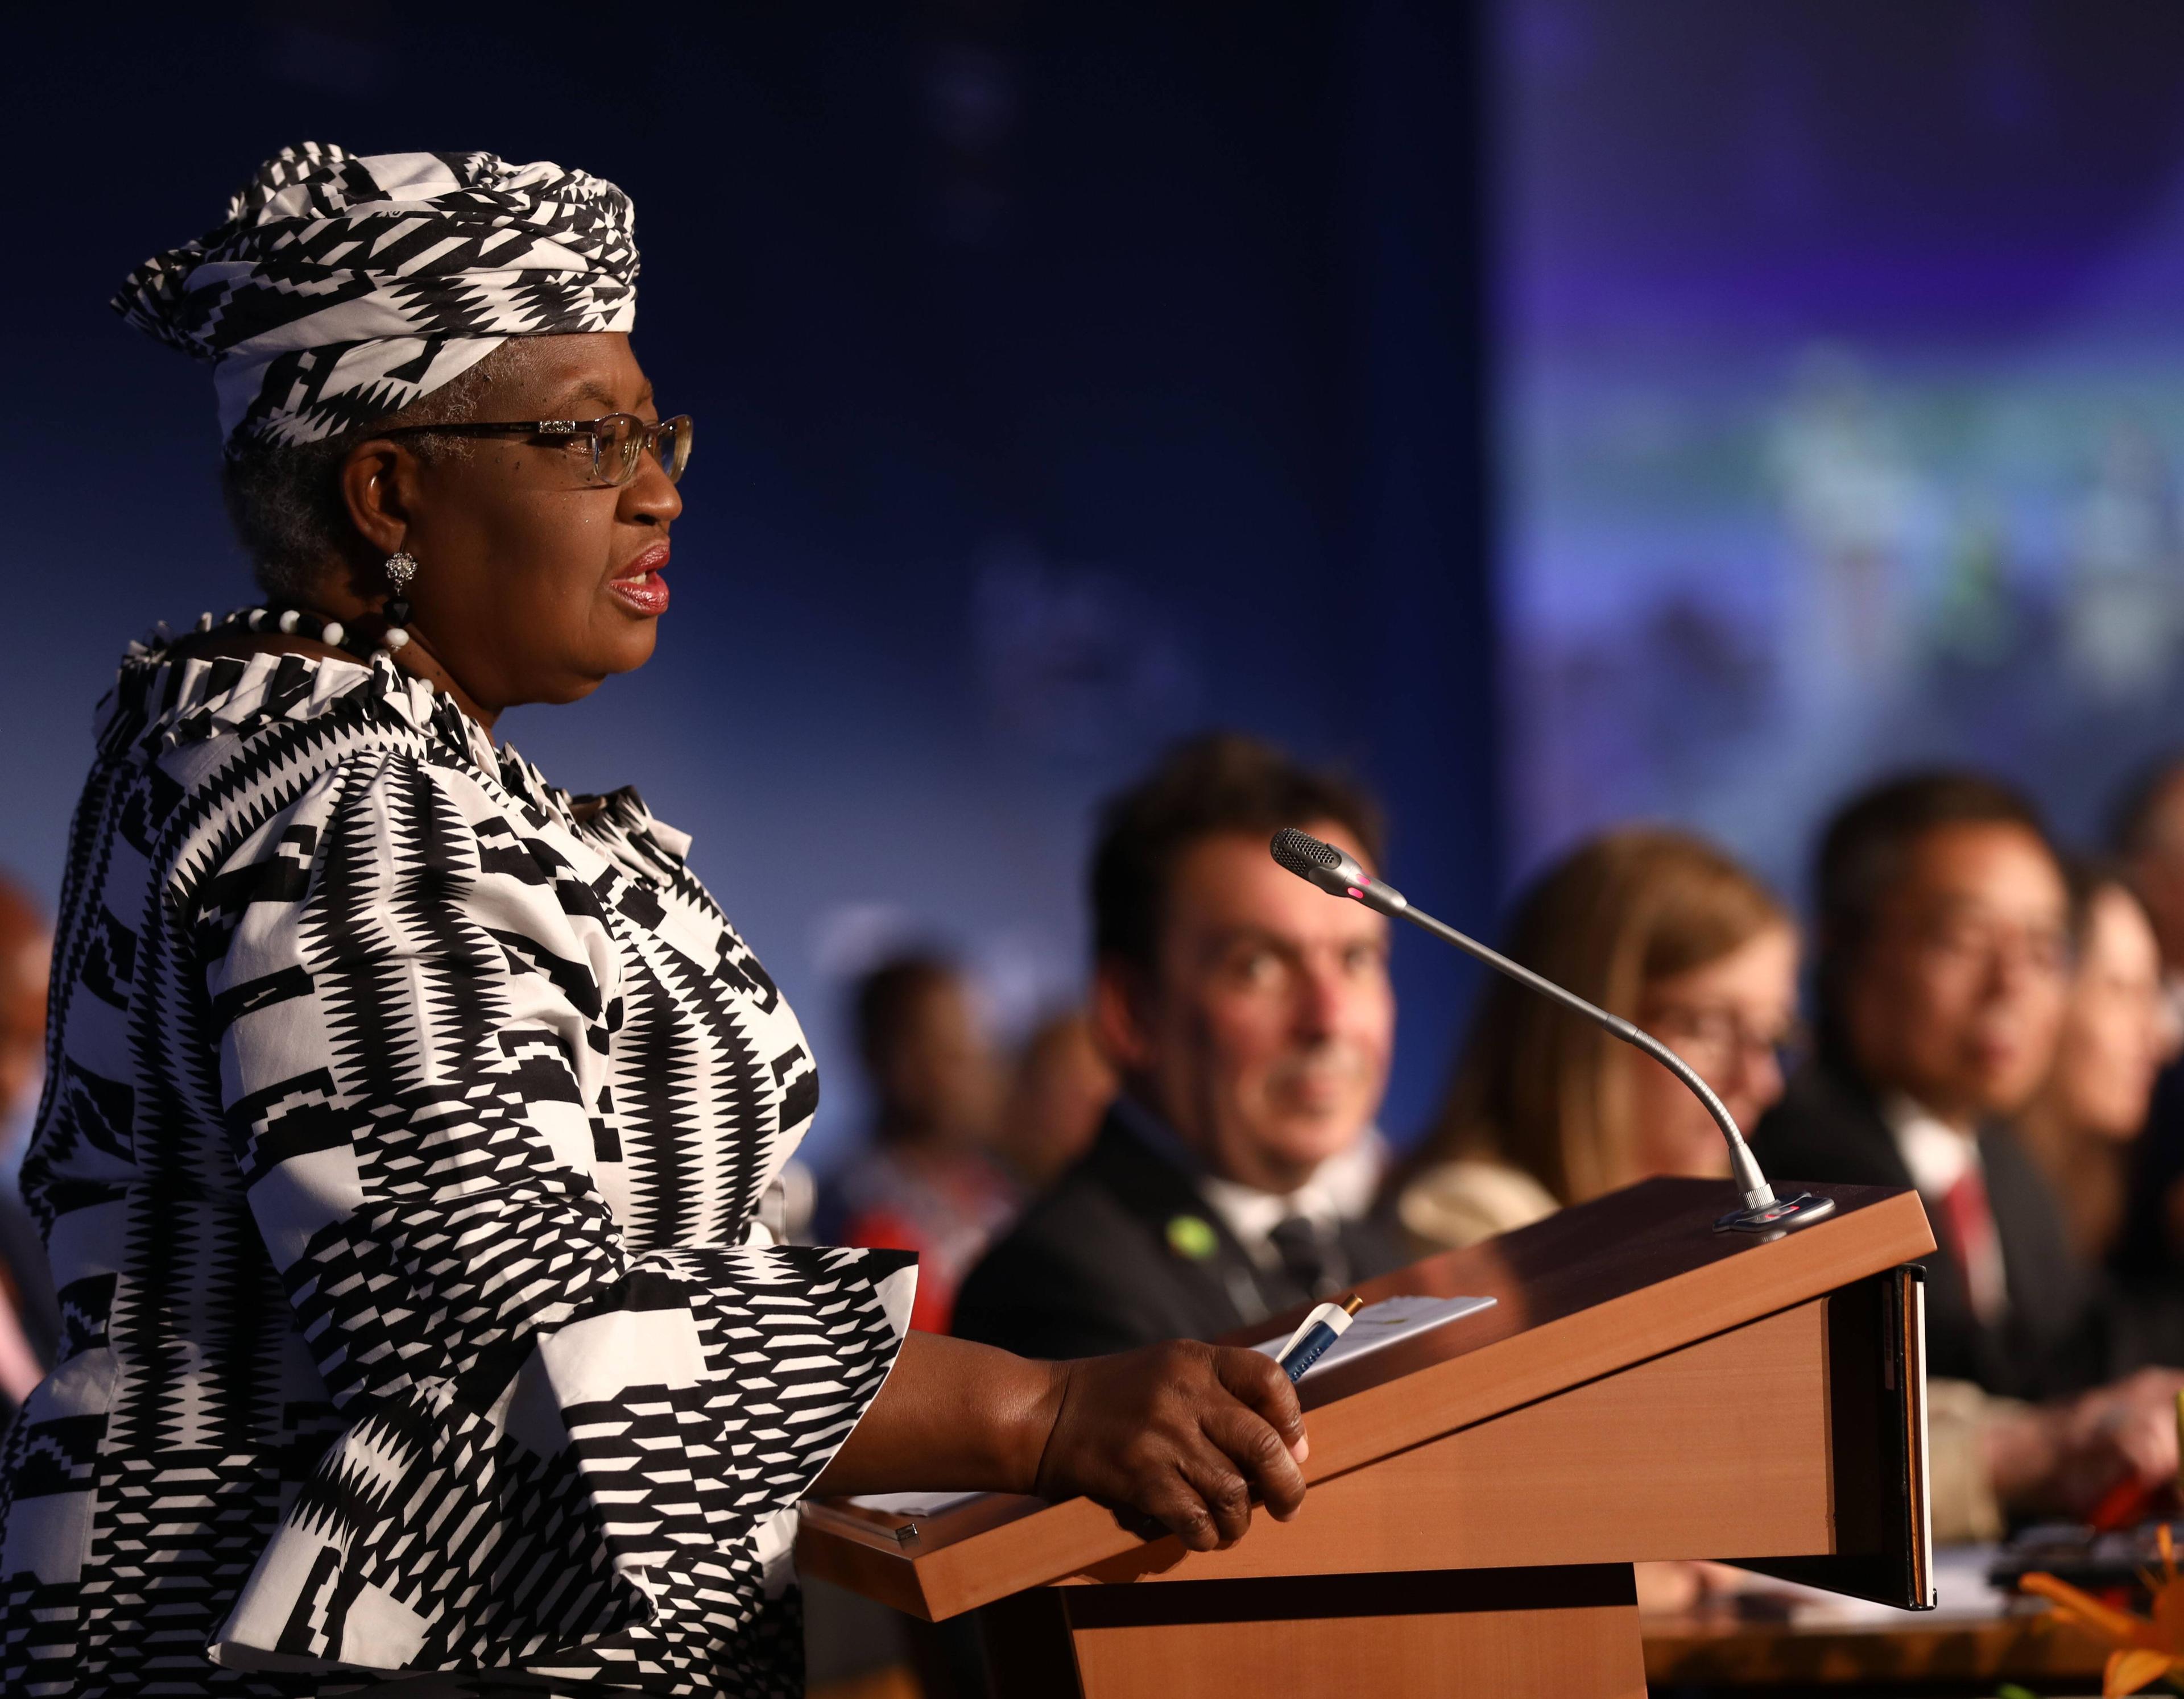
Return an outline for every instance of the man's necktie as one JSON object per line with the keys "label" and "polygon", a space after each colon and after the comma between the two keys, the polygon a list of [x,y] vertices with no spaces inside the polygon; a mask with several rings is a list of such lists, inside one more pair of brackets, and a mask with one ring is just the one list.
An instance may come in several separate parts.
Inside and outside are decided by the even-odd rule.
{"label": "man's necktie", "polygon": [[1970,1305],[1981,1322],[1990,1328],[1999,1323],[2008,1307],[2008,1292],[1999,1237],[1980,1167],[1969,1165],[1941,1200],[1939,1212],[1964,1275]]}
{"label": "man's necktie", "polygon": [[1279,1257],[1284,1272],[1299,1287],[1314,1299],[1323,1299],[1340,1289],[1340,1250],[1329,1245],[1314,1223],[1302,1215],[1292,1215],[1274,1224],[1268,1239]]}

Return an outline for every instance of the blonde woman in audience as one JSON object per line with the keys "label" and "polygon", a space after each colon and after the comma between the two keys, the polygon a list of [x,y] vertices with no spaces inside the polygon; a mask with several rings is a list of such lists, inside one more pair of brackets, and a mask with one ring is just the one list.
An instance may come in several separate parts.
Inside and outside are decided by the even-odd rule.
{"label": "blonde woman in audience", "polygon": [[[1507,948],[1517,960],[1656,1034],[1697,1069],[1747,1128],[1782,1093],[1780,1052],[1796,1033],[1797,933],[1778,900],[1724,852],[1687,833],[1642,827],[1612,832],[1583,844],[1537,881],[1519,906]],[[1511,982],[1496,978],[1486,988],[1445,1111],[1410,1172],[1397,1206],[1406,1229],[1429,1245],[1462,1247],[1652,1175],[1718,1176],[1727,1173],[1725,1144],[1703,1108],[1667,1071],[1596,1028]]]}
{"label": "blonde woman in audience", "polygon": [[2121,1226],[2130,1148],[2146,1124],[2156,1076],[2177,1051],[2177,1017],[2164,995],[2160,946],[2145,907],[2119,872],[2097,866],[2074,870],[2077,950],[2055,1060],[2044,1085],[2018,1120],[2018,1133],[2056,1191],[2074,1245],[2088,1263],[2104,1263]]}
{"label": "blonde woman in audience", "polygon": [[[1741,1126],[1751,1126],[1783,1091],[1780,1052],[1795,1036],[1798,943],[1795,926],[1775,897],[1726,854],[1686,833],[1636,827],[1589,840],[1546,872],[1520,901],[1506,949],[1517,960],[1662,1038],[1708,1079]],[[1653,1175],[1725,1176],[1726,1145],[1705,1110],[1667,1070],[1536,994],[1499,978],[1486,987],[1446,1107],[1398,1197],[1398,1215],[1409,1233],[1430,1245],[1462,1247]],[[1760,1584],[1741,1572],[1712,1564],[1665,1563],[1637,1565],[1639,1603],[1647,1613],[1679,1610]]]}

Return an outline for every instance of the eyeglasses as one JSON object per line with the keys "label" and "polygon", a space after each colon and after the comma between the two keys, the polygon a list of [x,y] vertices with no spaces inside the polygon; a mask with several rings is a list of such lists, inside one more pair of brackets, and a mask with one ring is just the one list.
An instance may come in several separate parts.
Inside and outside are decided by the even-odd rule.
{"label": "eyeglasses", "polygon": [[656,458],[671,483],[679,481],[691,454],[693,425],[689,415],[649,422],[631,414],[616,413],[589,421],[555,420],[455,423],[398,427],[377,434],[390,437],[407,435],[509,436],[560,440],[588,463],[585,481],[601,487],[619,487],[636,477],[647,451]]}
{"label": "eyeglasses", "polygon": [[1700,1009],[1670,1005],[1648,1011],[1651,1017],[1641,1023],[1665,1039],[1678,1054],[1704,1074],[1718,1068],[1724,1071],[1732,1061],[1757,1060],[1771,1056],[1788,1072],[1808,1048],[1808,1037],[1801,1023],[1794,1022],[1763,1032],[1748,1026],[1738,1014],[1724,1009]]}
{"label": "eyeglasses", "polygon": [[2052,979],[2067,975],[2075,966],[2075,950],[2067,933],[2060,928],[1978,920],[1946,919],[1911,933],[1911,945],[1930,962],[1989,974],[2005,965]]}

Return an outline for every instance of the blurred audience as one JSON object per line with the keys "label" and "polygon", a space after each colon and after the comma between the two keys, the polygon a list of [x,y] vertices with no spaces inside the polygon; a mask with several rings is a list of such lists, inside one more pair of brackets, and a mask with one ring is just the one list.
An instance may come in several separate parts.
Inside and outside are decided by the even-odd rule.
{"label": "blurred audience", "polygon": [[2056,1193],[2072,1245],[2082,1260],[2095,1265],[2108,1261],[2120,1233],[2131,1147],[2146,1124],[2157,1076],[2176,1053],[2179,1022],[2164,994],[2159,946],[2145,907],[2116,869],[2083,863],[2072,868],[2076,948],[2055,1058],[2044,1083],[2017,1120],[2017,1130]]}
{"label": "blurred audience", "polygon": [[956,1307],[958,1333],[1045,1357],[1097,1354],[1169,1337],[1213,1338],[1399,1265],[1405,1258],[1393,1227],[1371,1213],[1384,1162],[1375,1128],[1395,1029],[1385,920],[1360,905],[1333,900],[1273,863],[1268,841],[1279,827],[1298,824],[1378,866],[1383,848],[1378,810],[1353,786],[1245,738],[1220,734],[1187,742],[1105,810],[1090,879],[1095,944],[1093,1031],[1123,1085],[1094,1145],[973,1272]]}
{"label": "blurred audience", "polygon": [[[1795,1034],[1797,934],[1781,905],[1742,868],[1713,846],[1679,832],[1641,828],[1610,833],[1581,846],[1541,877],[1518,904],[1507,949],[1513,958],[1662,1038],[1709,1082],[1741,1126],[1752,1126],[1783,1090],[1778,1055]],[[1418,1156],[1397,1205],[1404,1227],[1431,1246],[1463,1246],[1652,1175],[1725,1175],[1727,1147],[1704,1107],[1668,1071],[1591,1023],[1511,981],[1496,977],[1485,986],[1446,1108]]]}
{"label": "blurred audience", "polygon": [[1089,1017],[1079,1009],[1053,1015],[1035,1026],[1020,1047],[1001,1116],[998,1153],[1028,1192],[1035,1195],[1045,1190],[1089,1150],[1120,1088],[1116,1073],[1099,1049]]}
{"label": "blurred audience", "polygon": [[936,955],[906,955],[884,963],[863,978],[855,993],[854,1022],[859,1051],[873,1095],[870,1143],[822,1188],[815,1227],[822,1243],[911,1250],[920,1258],[911,1326],[928,1332],[949,1332],[956,1292],[964,1275],[1017,1207],[1020,1195],[991,1156],[1001,1089],[1001,1069],[972,989],[956,965]]}
{"label": "blurred audience", "polygon": [[[1635,828],[1607,834],[1580,847],[1544,874],[1518,902],[1508,953],[1662,1037],[1691,1062],[1747,1128],[1785,1096],[1780,1057],[1794,1039],[1797,939],[1778,900],[1718,849],[1679,833]],[[1513,986],[1495,986],[1484,996],[1445,1111],[1400,1206],[1406,1225],[1429,1242],[1460,1245],[1614,1187],[1658,1174],[1723,1175],[1727,1167],[1718,1130],[1670,1074],[1591,1026]],[[2042,1407],[1991,1396],[1970,1380],[1941,1377],[1929,1381],[1930,1494],[1937,1540],[1993,1539],[2010,1515],[2084,1512],[2126,1475],[2158,1483],[2176,1468],[2171,1395],[2183,1378],[2156,1372]],[[1749,1585],[1711,1568],[1644,1566],[1641,1594],[1649,1608],[1674,1607],[1702,1592]],[[1527,1206],[1504,1208],[1515,1182]],[[2058,874],[2056,925],[2067,925]]]}
{"label": "blurred audience", "polygon": [[42,1084],[45,1047],[52,938],[37,905],[20,887],[0,875],[0,1155],[9,1177],[0,1190],[0,1401],[11,1416],[52,1365],[58,1339],[58,1314],[41,1234],[23,1203],[13,1175]]}
{"label": "blurred audience", "polygon": [[1812,1180],[1916,1187],[1925,1203],[1940,1248],[1928,1262],[1926,1324],[1936,1529],[1963,1538],[1992,1537],[2011,1512],[2083,1513],[2126,1475],[2151,1488],[2173,1479],[2177,1457],[2174,1398],[2184,1376],[2158,1368],[2088,1391],[2108,1369],[2113,1336],[2097,1282],[2074,1251],[2056,1195],[2008,1123],[2039,1091],[2056,1056],[2072,986],[2071,903],[2061,865],[2034,807],[2008,787],[1970,773],[1942,772],[1898,778],[1855,798],[1828,826],[1818,860],[1819,1050],[1760,1126],[1754,1147],[1776,1184]]}

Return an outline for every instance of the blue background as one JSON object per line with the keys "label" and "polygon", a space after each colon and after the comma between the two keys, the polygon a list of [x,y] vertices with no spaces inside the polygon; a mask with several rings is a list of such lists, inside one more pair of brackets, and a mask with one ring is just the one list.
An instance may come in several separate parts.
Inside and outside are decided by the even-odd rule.
{"label": "blue background", "polygon": [[[16,523],[0,709],[8,748],[0,860],[52,898],[95,701],[126,638],[250,596],[219,509],[209,374],[125,328],[103,303],[131,265],[216,222],[227,194],[276,146],[309,136],[364,152],[475,148],[585,166],[632,194],[644,264],[637,345],[666,406],[700,421],[658,659],[577,707],[513,713],[504,734],[572,788],[637,784],[659,814],[695,834],[694,859],[814,1029],[828,1090],[811,1150],[823,1163],[856,1128],[858,1095],[838,1023],[845,979],[890,942],[931,938],[971,956],[1005,1019],[1019,1023],[1082,984],[1081,870],[1093,803],[1186,730],[1237,725],[1353,766],[1382,786],[1398,826],[1393,877],[1461,922],[1485,923],[1498,892],[1493,615],[1487,594],[1476,20],[1461,7],[1195,5],[432,8],[202,8],[164,26],[83,7],[14,24],[6,93],[13,259],[0,272],[14,387],[3,487]],[[1419,940],[1399,961],[1405,1042],[1387,1122],[1399,1138],[1423,1119],[1440,1083],[1466,977]]]}
{"label": "blue background", "polygon": [[[208,374],[126,330],[103,304],[139,259],[204,228],[262,156],[305,136],[369,150],[475,148],[585,165],[632,192],[646,263],[638,344],[666,403],[701,421],[659,659],[577,708],[512,714],[507,735],[571,787],[632,783],[697,839],[694,856],[813,1027],[828,1086],[813,1153],[827,1161],[860,1117],[838,1017],[847,979],[890,944],[930,939],[965,952],[1015,1026],[1082,983],[1081,871],[1093,804],[1187,730],[1240,726],[1363,772],[1392,808],[1395,880],[1456,922],[1486,929],[1509,883],[1584,830],[1640,815],[1716,832],[1794,892],[1814,823],[1851,787],[1905,760],[1974,759],[2025,782],[2081,837],[2134,767],[2184,736],[2184,9],[2134,0],[1502,0],[1490,3],[752,5],[662,13],[354,4],[208,10],[160,25],[85,9],[20,25],[5,70],[13,254],[0,275],[15,388],[0,474],[15,518],[0,860],[51,895],[94,701],[126,636],[248,593],[218,509]],[[1469,983],[1461,963],[1406,938],[1392,1135],[1414,1134],[1440,1089]]]}
{"label": "blue background", "polygon": [[1507,871],[1515,875],[1585,829],[1638,814],[1689,821],[1718,834],[1794,889],[1818,820],[1851,788],[1905,762],[1975,761],[2030,787],[2070,836],[2092,838],[2126,777],[2184,737],[2184,552],[2176,474],[2184,454],[2184,8],[2119,0],[1784,0],[1758,7],[1724,0],[1511,0],[1492,44],[1493,337],[1499,352],[1494,447],[1502,526],[1496,579],[1504,669]]}

